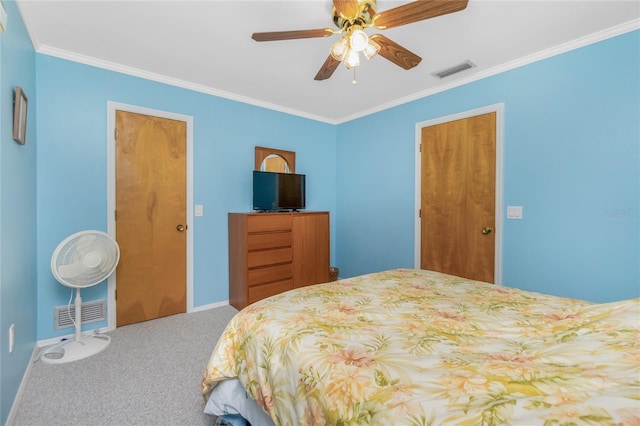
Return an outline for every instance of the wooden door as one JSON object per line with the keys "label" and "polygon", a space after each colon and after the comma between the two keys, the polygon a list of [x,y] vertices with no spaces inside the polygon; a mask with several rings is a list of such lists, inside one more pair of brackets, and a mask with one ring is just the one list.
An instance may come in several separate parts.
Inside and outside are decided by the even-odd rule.
{"label": "wooden door", "polygon": [[153,319],[186,311],[186,122],[122,111],[116,111],[116,238],[121,250],[121,256],[116,275],[116,308],[117,326]]}
{"label": "wooden door", "polygon": [[496,173],[496,112],[422,128],[421,142],[421,268],[488,282],[494,282],[495,260],[495,195]]}
{"label": "wooden door", "polygon": [[329,212],[310,213],[293,213],[292,233],[293,243],[293,277],[294,287],[300,287],[329,281],[330,255]]}

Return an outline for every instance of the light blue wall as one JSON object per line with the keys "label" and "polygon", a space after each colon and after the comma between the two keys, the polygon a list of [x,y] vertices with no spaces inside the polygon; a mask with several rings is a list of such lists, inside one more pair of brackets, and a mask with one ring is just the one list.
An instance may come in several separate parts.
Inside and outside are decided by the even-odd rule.
{"label": "light blue wall", "polygon": [[414,251],[415,123],[498,103],[504,103],[504,217],[507,204],[524,206],[524,220],[504,220],[503,239],[503,284],[524,289],[602,302],[640,296],[640,32],[634,31],[623,35],[347,123],[339,125],[337,144],[337,257],[342,277],[398,267],[413,267]]}
{"label": "light blue wall", "polygon": [[[36,337],[37,298],[36,277],[36,112],[35,53],[14,1],[3,1],[8,17],[7,31],[0,34],[0,329],[0,425],[5,423],[32,353]],[[21,86],[28,98],[28,113],[25,145],[20,145],[12,139],[13,119],[13,98],[15,86]],[[8,331],[11,324],[15,324],[15,343],[13,352],[9,354]]]}
{"label": "light blue wall", "polygon": [[[332,211],[332,263],[340,267],[342,277],[391,268],[413,266],[414,228],[414,123],[501,102],[505,105],[504,205],[524,205],[524,220],[504,222],[503,283],[526,289],[605,302],[640,295],[640,125],[640,37],[637,31],[338,126],[317,122],[34,53],[14,2],[4,1],[9,17],[9,30],[0,36],[0,315],[1,421],[5,421],[35,342],[72,331],[53,331],[52,308],[68,302],[69,290],[54,281],[49,269],[50,255],[61,239],[81,229],[106,229],[106,117],[108,100],[194,116],[194,204],[204,204],[205,216],[194,219],[194,305],[201,306],[228,299],[227,212],[250,210],[254,145],[261,145],[297,151],[297,172],[308,174],[308,209]],[[11,133],[13,86],[22,85],[30,99],[28,141],[24,147],[13,143]],[[85,301],[106,297],[105,283],[83,292]],[[7,354],[8,326],[16,323],[16,351]]]}
{"label": "light blue wall", "polygon": [[[68,303],[70,290],[56,282],[49,269],[50,257],[57,244],[69,234],[85,229],[107,230],[107,100],[192,116],[194,120],[194,203],[204,205],[204,217],[193,218],[191,229],[194,233],[194,305],[198,307],[228,299],[228,245],[227,212],[250,211],[252,206],[251,172],[254,167],[254,149],[256,145],[296,151],[296,172],[307,174],[307,209],[335,211],[335,126],[80,64],[39,54],[36,57],[38,93],[38,132],[40,136],[38,154],[38,337],[42,339],[70,333],[69,328],[56,332],[53,327],[53,308]],[[107,297],[106,282],[83,291],[83,302]],[[87,328],[105,327],[107,323],[87,324]]]}

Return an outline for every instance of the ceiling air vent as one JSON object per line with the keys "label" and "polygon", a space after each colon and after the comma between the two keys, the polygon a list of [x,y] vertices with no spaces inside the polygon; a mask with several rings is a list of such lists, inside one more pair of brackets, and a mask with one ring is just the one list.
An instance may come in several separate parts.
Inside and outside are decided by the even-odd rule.
{"label": "ceiling air vent", "polygon": [[441,79],[452,75],[466,70],[472,68],[476,66],[475,64],[468,60],[467,61],[449,68],[431,74]]}

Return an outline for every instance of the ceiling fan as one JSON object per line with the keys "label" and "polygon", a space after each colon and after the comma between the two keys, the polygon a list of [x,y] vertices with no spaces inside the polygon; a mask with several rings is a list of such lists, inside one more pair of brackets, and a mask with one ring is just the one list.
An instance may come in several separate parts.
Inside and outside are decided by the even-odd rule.
{"label": "ceiling fan", "polygon": [[314,80],[326,80],[333,74],[340,62],[344,62],[348,70],[360,65],[360,52],[368,59],[377,54],[406,70],[410,69],[418,65],[422,58],[381,34],[367,35],[364,30],[371,27],[381,30],[392,28],[460,11],[466,8],[468,0],[418,0],[394,8],[379,12],[376,11],[376,0],[333,0],[332,15],[333,22],[338,30],[328,28],[318,29],[253,33],[252,39],[258,42],[325,37],[335,34],[344,34],[341,38],[330,47],[330,54],[316,75]]}

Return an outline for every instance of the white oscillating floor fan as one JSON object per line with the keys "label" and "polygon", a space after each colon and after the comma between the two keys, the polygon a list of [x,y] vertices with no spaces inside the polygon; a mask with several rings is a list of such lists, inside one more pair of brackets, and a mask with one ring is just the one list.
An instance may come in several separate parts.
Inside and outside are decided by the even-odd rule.
{"label": "white oscillating floor fan", "polygon": [[80,290],[97,284],[108,278],[114,271],[118,263],[120,254],[118,244],[107,234],[101,231],[89,230],[76,233],[63,240],[56,248],[51,259],[51,270],[57,281],[66,286],[76,289],[75,306],[75,339],[67,340],[44,350],[41,356],[42,361],[48,363],[65,363],[85,358],[95,354],[106,348],[110,341],[110,336],[97,334],[95,335],[81,336],[81,306],[82,302]]}

